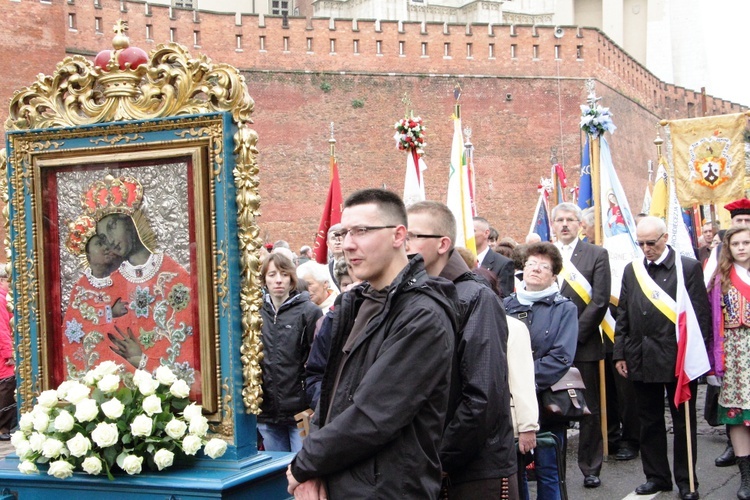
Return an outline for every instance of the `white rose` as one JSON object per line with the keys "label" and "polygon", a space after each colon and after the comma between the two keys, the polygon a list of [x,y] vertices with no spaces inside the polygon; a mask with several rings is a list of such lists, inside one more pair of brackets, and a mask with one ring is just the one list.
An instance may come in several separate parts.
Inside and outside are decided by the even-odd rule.
{"label": "white rose", "polygon": [[57,458],[63,451],[65,447],[64,443],[58,439],[52,438],[48,438],[44,443],[42,447],[42,455],[48,458]]}
{"label": "white rose", "polygon": [[182,445],[184,453],[188,455],[193,455],[202,447],[202,442],[200,438],[194,435],[187,435],[183,440]]}
{"label": "white rose", "polygon": [[118,398],[114,398],[105,402],[101,405],[101,409],[107,418],[114,419],[119,418],[122,414],[125,408],[122,402]]}
{"label": "white rose", "polygon": [[70,387],[76,382],[72,380],[66,380],[60,384],[57,389],[57,395],[59,399],[65,399],[67,395],[67,393]]}
{"label": "white rose", "polygon": [[121,468],[130,475],[138,474],[141,472],[142,468],[143,457],[139,457],[135,455],[127,455],[122,462]]}
{"label": "white rose", "polygon": [[84,384],[88,386],[92,386],[96,384],[98,378],[94,372],[92,371],[88,371],[84,376],[82,380]]}
{"label": "white rose", "polygon": [[24,460],[30,457],[33,453],[31,446],[29,441],[23,441],[14,445],[15,450],[17,455],[20,459]]}
{"label": "white rose", "polygon": [[21,473],[25,474],[29,474],[38,472],[36,464],[27,460],[22,461],[24,462],[19,463],[18,468]]}
{"label": "white rose", "polygon": [[96,418],[98,414],[99,410],[97,403],[94,399],[84,399],[76,404],[75,418],[80,422],[87,422],[92,420]]}
{"label": "white rose", "polygon": [[29,441],[31,448],[34,452],[41,452],[43,446],[46,439],[46,435],[36,432],[29,437]]}
{"label": "white rose", "polygon": [[103,392],[107,394],[114,392],[120,387],[120,377],[114,373],[106,375],[97,383],[97,387]]}
{"label": "white rose", "polygon": [[58,401],[57,392],[56,390],[48,390],[42,392],[37,399],[38,404],[47,408],[52,408],[57,405]]}
{"label": "white rose", "polygon": [[104,377],[104,376],[118,373],[120,366],[116,363],[112,361],[104,361],[97,366],[93,371],[98,380]]}
{"label": "white rose", "polygon": [[212,438],[206,445],[204,449],[204,453],[213,459],[220,457],[226,452],[227,448],[227,444],[224,440],[216,438]]}
{"label": "white rose", "polygon": [[91,475],[97,475],[101,472],[102,468],[102,463],[99,458],[94,456],[89,456],[82,462],[81,466],[84,471]]}
{"label": "white rose", "polygon": [[73,471],[73,465],[63,460],[59,460],[51,463],[47,473],[59,479],[63,479],[67,478],[71,476]]}
{"label": "white rose", "polygon": [[63,432],[67,432],[71,430],[75,424],[75,420],[71,414],[66,410],[61,410],[57,417],[55,418],[54,423],[54,427],[56,431]]}
{"label": "white rose", "polygon": [[28,412],[21,415],[19,422],[19,426],[22,431],[26,432],[30,432],[33,428],[33,413]]}
{"label": "white rose", "polygon": [[153,379],[152,375],[149,373],[143,370],[137,370],[134,372],[133,379],[133,383],[137,386],[145,380],[149,380]]}
{"label": "white rose", "polygon": [[149,416],[162,412],[162,403],[160,398],[156,395],[152,395],[144,398],[142,406],[145,413]]}
{"label": "white rose", "polygon": [[202,407],[193,403],[192,403],[183,410],[183,415],[186,421],[192,421],[193,418],[202,416]]}
{"label": "white rose", "polygon": [[174,418],[166,425],[165,430],[168,436],[174,439],[178,439],[182,437],[187,429],[187,425],[182,421]]}
{"label": "white rose", "polygon": [[48,414],[50,413],[52,409],[51,407],[47,407],[40,404],[35,404],[32,409],[32,414],[43,413]]}
{"label": "white rose", "polygon": [[89,387],[77,382],[72,382],[67,388],[64,399],[73,404],[76,404],[82,400],[88,398],[90,391],[90,387]]}
{"label": "white rose", "polygon": [[91,434],[91,437],[98,447],[103,448],[114,445],[119,440],[119,432],[115,423],[102,423],[104,422],[98,424]]}
{"label": "white rose", "polygon": [[145,415],[138,415],[133,421],[130,426],[133,436],[138,436],[147,437],[151,435],[153,427],[153,422],[151,418]]}
{"label": "white rose", "polygon": [[145,396],[149,396],[155,393],[159,386],[160,385],[158,381],[152,378],[142,380],[138,385],[138,388],[140,393]]}
{"label": "white rose", "polygon": [[85,455],[90,451],[91,447],[91,441],[80,433],[77,433],[74,437],[65,442],[71,455],[75,457],[81,457]]}
{"label": "white rose", "polygon": [[49,415],[43,412],[36,412],[33,416],[33,427],[35,431],[41,432],[45,432],[49,426],[50,420]]}
{"label": "white rose", "polygon": [[159,449],[154,455],[153,459],[159,470],[161,470],[172,465],[174,457],[174,453],[168,450],[164,449]]}
{"label": "white rose", "polygon": [[190,387],[188,385],[185,381],[181,379],[177,379],[170,387],[170,392],[174,397],[179,398],[184,398],[188,397],[190,391]]}
{"label": "white rose", "polygon": [[20,443],[22,442],[26,442],[28,441],[26,435],[23,431],[18,430],[11,435],[11,440],[10,438],[11,443],[15,446]]}
{"label": "white rose", "polygon": [[202,437],[207,433],[209,428],[208,421],[206,417],[201,416],[194,418],[190,421],[189,430],[190,433],[197,436]]}
{"label": "white rose", "polygon": [[161,365],[157,368],[155,373],[156,379],[160,384],[168,386],[175,382],[176,378],[175,374],[171,371],[169,367]]}

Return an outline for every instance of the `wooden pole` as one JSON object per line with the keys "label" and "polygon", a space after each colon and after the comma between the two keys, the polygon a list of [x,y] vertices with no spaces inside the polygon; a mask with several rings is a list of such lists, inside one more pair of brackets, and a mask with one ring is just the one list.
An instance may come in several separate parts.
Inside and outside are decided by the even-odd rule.
{"label": "wooden pole", "polygon": [[[589,145],[592,191],[593,204],[595,216],[595,245],[601,245],[603,240],[602,233],[601,191],[600,170],[600,138],[595,138],[589,135]],[[601,430],[603,442],[603,454],[605,458],[609,455],[608,442],[608,428],[607,413],[605,366],[604,360],[599,360],[599,378],[600,416]]]}
{"label": "wooden pole", "polygon": [[688,463],[689,482],[690,492],[695,492],[694,475],[693,457],[692,448],[691,425],[689,411],[689,400],[684,402],[684,407],[686,427],[686,432]]}

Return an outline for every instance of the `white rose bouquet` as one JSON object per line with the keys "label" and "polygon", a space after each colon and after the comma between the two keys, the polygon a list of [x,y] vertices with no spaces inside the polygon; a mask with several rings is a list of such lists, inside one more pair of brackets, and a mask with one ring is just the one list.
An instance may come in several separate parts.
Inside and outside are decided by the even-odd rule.
{"label": "white rose bouquet", "polygon": [[24,473],[38,473],[37,464],[49,464],[47,474],[62,479],[70,477],[76,469],[92,475],[106,474],[113,480],[112,470],[116,467],[129,474],[139,474],[144,466],[157,471],[172,466],[176,456],[194,455],[203,448],[204,455],[214,458],[222,456],[227,448],[227,443],[219,438],[207,439],[208,422],[202,413],[202,408],[188,400],[189,388],[185,381],[177,378],[167,366],[159,367],[153,375],[138,369],[131,379],[124,376],[123,367],[113,362],[105,360],[81,379],[85,382],[65,381],[55,390],[44,391],[37,398],[37,402],[32,411],[22,414],[18,430],[12,436],[11,441],[20,459],[19,470]]}

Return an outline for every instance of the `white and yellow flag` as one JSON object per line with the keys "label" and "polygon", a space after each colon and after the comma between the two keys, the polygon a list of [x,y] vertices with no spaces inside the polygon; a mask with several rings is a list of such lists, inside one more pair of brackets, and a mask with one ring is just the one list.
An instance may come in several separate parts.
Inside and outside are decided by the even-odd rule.
{"label": "white and yellow flag", "polygon": [[747,118],[744,113],[714,116],[670,121],[667,127],[667,151],[673,166],[676,194],[681,205],[686,207],[698,204],[709,204],[727,202],[742,198],[744,194],[745,164],[744,133],[747,123]]}
{"label": "white and yellow flag", "polygon": [[460,118],[454,116],[454,133],[451,152],[447,199],[447,205],[455,217],[457,228],[455,246],[464,247],[476,254],[476,246],[474,236],[469,172],[466,163],[463,137]]}

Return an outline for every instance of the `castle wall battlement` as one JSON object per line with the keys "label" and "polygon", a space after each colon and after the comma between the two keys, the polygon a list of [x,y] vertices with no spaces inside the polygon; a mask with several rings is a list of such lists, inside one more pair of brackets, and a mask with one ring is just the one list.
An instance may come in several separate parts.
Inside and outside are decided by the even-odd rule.
{"label": "castle wall battlement", "polygon": [[[165,41],[175,41],[187,47],[194,55],[199,52],[247,71],[287,71],[386,74],[447,75],[471,77],[595,78],[665,118],[698,116],[702,106],[700,93],[661,81],[597,29],[564,26],[560,35],[553,26],[462,24],[332,19],[229,14],[167,7],[140,1],[98,0],[75,0],[64,5],[66,20],[65,47],[67,52],[90,54],[109,47],[111,28],[118,19],[128,20],[131,43],[148,50]],[[706,114],[720,114],[741,111],[744,107],[720,98],[706,96]]]}

